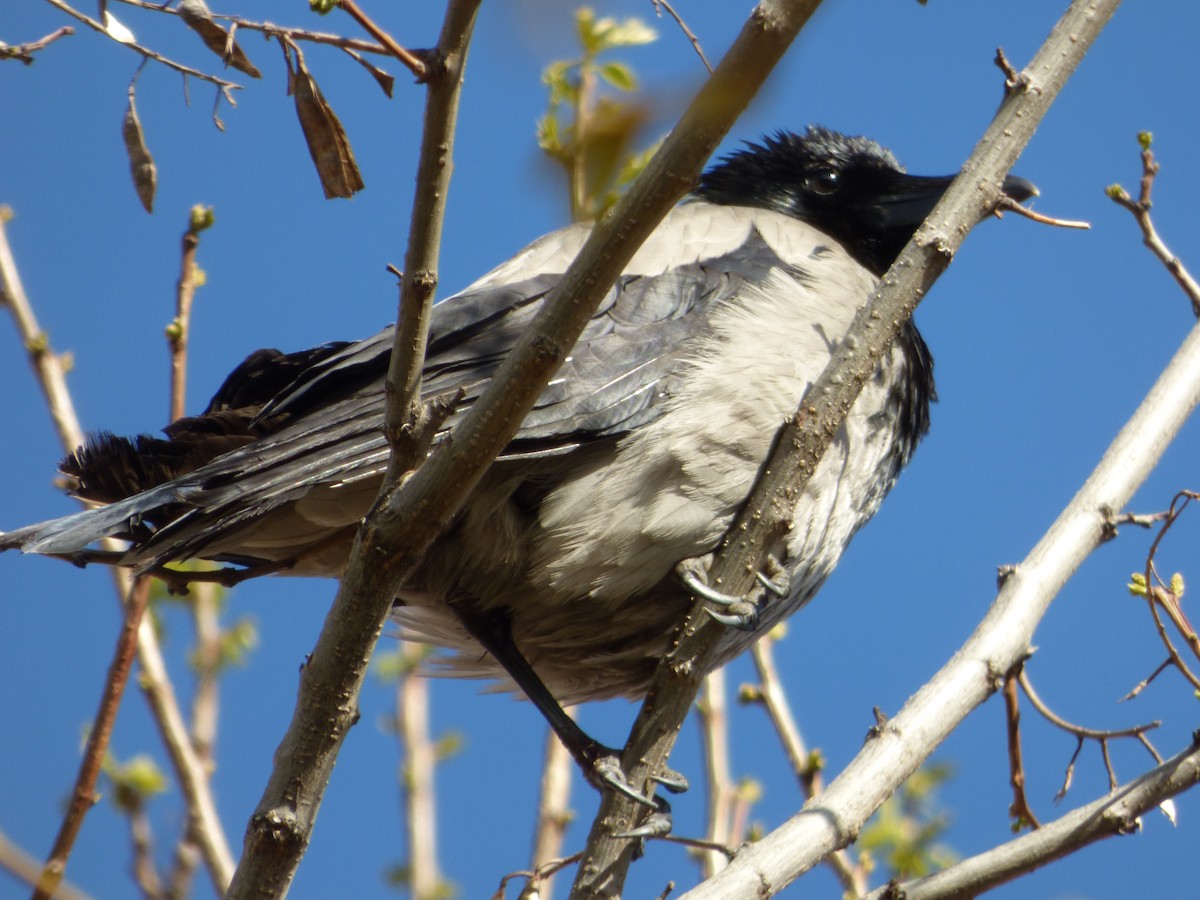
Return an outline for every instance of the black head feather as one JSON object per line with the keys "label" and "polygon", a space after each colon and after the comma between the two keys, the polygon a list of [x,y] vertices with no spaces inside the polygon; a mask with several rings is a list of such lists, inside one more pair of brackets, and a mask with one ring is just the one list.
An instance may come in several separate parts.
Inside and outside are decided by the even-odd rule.
{"label": "black head feather", "polygon": [[[808,222],[836,239],[875,274],[882,276],[955,177],[925,177],[908,175],[892,153],[867,137],[849,136],[818,126],[810,126],[803,135],[781,131],[724,158],[703,175],[694,195],[706,201],[729,205],[747,205],[775,210]],[[1032,184],[1010,177],[1003,187],[1013,199],[1024,200],[1033,193]]]}

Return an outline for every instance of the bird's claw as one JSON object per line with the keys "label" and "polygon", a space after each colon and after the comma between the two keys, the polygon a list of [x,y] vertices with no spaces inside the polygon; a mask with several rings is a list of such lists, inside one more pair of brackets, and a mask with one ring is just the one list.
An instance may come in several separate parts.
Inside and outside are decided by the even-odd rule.
{"label": "bird's claw", "polygon": [[721,612],[705,607],[705,611],[709,616],[722,625],[744,631],[756,631],[759,620],[759,611],[756,605],[748,601],[739,601],[728,606],[729,612]]}
{"label": "bird's claw", "polygon": [[656,807],[654,812],[649,813],[639,826],[620,832],[614,832],[613,836],[618,838],[635,839],[641,839],[665,836],[671,832],[673,826],[673,822],[670,804],[664,798],[656,797]]}
{"label": "bird's claw", "polygon": [[772,557],[768,557],[769,566],[772,570],[770,575],[760,571],[755,571],[755,577],[759,584],[769,593],[778,598],[783,599],[788,597],[790,593],[790,586],[787,580],[787,572]]}
{"label": "bird's claw", "polygon": [[681,773],[671,769],[665,769],[657,774],[650,776],[652,780],[660,785],[673,794],[680,794],[687,791],[690,786],[686,777]]}
{"label": "bird's claw", "polygon": [[602,752],[590,762],[590,781],[599,789],[609,789],[614,790],[630,799],[654,810],[659,809],[655,799],[646,796],[631,785],[621,767],[619,758],[615,752],[604,747]]}
{"label": "bird's claw", "polygon": [[[684,586],[697,596],[721,608],[717,610],[706,607],[705,611],[718,623],[745,631],[758,630],[760,606],[753,600],[724,593],[708,585],[703,574],[704,564],[699,560],[686,560],[678,566],[678,574]],[[789,586],[786,580],[786,572],[773,557],[768,556],[767,567],[771,574],[755,571],[755,580],[766,593],[778,598],[786,598],[789,594]]]}

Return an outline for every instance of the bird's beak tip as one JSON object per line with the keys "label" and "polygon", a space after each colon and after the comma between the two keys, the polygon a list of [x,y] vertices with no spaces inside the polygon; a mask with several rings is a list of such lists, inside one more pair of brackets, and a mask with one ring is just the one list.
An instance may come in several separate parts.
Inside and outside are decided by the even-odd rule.
{"label": "bird's beak tip", "polygon": [[1019,203],[1034,197],[1040,196],[1040,190],[1031,182],[1021,177],[1009,175],[1002,184],[1002,192],[1011,199]]}

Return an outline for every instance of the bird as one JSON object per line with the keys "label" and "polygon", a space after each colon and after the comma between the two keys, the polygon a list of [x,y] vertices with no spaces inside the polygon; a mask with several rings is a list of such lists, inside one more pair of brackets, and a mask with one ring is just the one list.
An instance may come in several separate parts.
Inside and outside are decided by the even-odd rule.
{"label": "bird", "polygon": [[[954,178],[910,176],[891,153],[873,140],[811,125],[804,132],[780,131],[740,147],[712,165],[637,251],[512,439],[395,597],[393,616],[406,638],[442,647],[441,673],[488,679],[535,702],[594,783],[644,799],[611,764],[613,752],[584,733],[561,707],[611,697],[641,698],[692,602],[679,583],[678,566],[714,551],[750,492],[781,425],[823,370],[856,313]],[[394,333],[391,326],[364,340],[333,342],[298,352],[256,350],[227,377],[202,413],[167,426],[165,436],[96,434],[60,464],[78,497],[105,505],[0,535],[0,547],[165,574],[171,563],[198,557],[261,573],[337,578],[345,566],[353,536],[383,482],[390,451],[384,435],[385,381]],[[778,571],[749,619],[723,631],[712,664],[723,664],[814,597],[856,532],[872,517],[928,430],[935,393],[931,353],[911,320],[886,352],[791,510],[791,528],[769,551]],[[423,399],[458,395],[443,432],[472,406],[585,241],[592,225],[578,222],[542,237],[456,295],[433,305],[422,384]],[[1032,183],[1010,175],[1000,189],[1018,203],[1038,193]],[[127,550],[106,554],[90,548],[108,536],[130,542]]]}

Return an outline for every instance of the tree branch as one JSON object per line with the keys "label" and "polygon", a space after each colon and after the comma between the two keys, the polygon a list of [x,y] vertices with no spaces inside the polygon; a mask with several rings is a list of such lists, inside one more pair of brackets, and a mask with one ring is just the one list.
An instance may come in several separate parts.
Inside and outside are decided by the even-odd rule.
{"label": "tree branch", "polygon": [[138,53],[145,58],[153,60],[181,74],[194,77],[217,86],[232,104],[230,90],[241,89],[241,85],[204,72],[177,62],[131,40],[119,40],[102,24],[75,9],[62,0],[44,0],[50,4],[93,29]]}
{"label": "tree branch", "polygon": [[[967,712],[996,690],[1002,675],[1026,652],[1031,629],[1064,579],[1103,537],[1104,510],[1121,508],[1161,453],[1162,445],[1131,447],[1133,432],[1126,428],[1093,477],[1025,564],[1038,573],[1033,578],[1020,569],[1006,580],[996,604],[965,647],[874,738],[824,794],[765,840],[745,849],[724,872],[685,895],[690,898],[728,897],[780,890],[832,850],[847,845],[872,811],[912,773]],[[801,404],[800,438],[809,458],[817,458],[821,431],[837,429],[829,410],[848,407],[855,395],[851,385],[870,374],[874,356],[885,346],[937,272],[944,268],[967,232],[998,196],[998,185],[1060,89],[1117,6],[1119,0],[1076,0],[1053,30],[1004,103],[957,180],[889,272],[873,303],[858,316],[826,372],[808,394],[820,402]],[[1193,335],[1163,378],[1169,394],[1154,390],[1141,410],[1161,408],[1162,435],[1172,435],[1194,400],[1200,363],[1200,333]],[[728,594],[744,590],[743,581],[720,586]],[[751,500],[751,513],[770,508]],[[791,435],[786,433],[779,446],[791,447]]]}
{"label": "tree branch", "polygon": [[60,38],[74,34],[74,28],[67,26],[63,26],[40,39],[16,45],[10,45],[0,42],[0,61],[14,59],[30,66],[35,60],[34,53],[43,49]]}
{"label": "tree branch", "polygon": [[[859,312],[820,379],[809,389],[792,420],[783,427],[764,475],[728,533],[708,573],[709,583],[728,595],[743,595],[753,587],[753,572],[762,571],[767,541],[787,524],[781,510],[790,508],[785,497],[802,488],[879,360],[934,279],[945,269],[970,229],[999,203],[999,186],[1050,103],[1116,7],[1118,0],[1076,0],[1006,96],[1001,108],[960,175],[886,275],[874,299]],[[659,668],[625,750],[623,765],[632,783],[639,784],[661,769],[718,640],[720,628],[698,602],[682,628],[675,649]],[[610,793],[605,798],[588,842],[597,845],[579,871],[596,893],[580,892],[579,897],[618,895],[634,844],[610,836],[629,827],[642,812],[626,799]],[[794,871],[787,866],[760,884],[780,888],[823,855],[849,841],[851,832],[840,826],[824,830],[821,855],[793,854],[806,860]],[[876,806],[920,763],[907,760],[886,777],[890,786],[876,796]],[[709,883],[740,882],[747,868],[734,865]],[[868,811],[853,817],[856,830]]]}
{"label": "tree branch", "polygon": [[[286,26],[281,26],[268,22],[255,22],[236,16],[213,14],[213,19],[227,21],[241,30],[255,31],[271,37],[285,37],[295,41],[302,41],[334,46],[344,50],[381,55],[390,55],[390,51],[382,45],[368,40]],[[131,7],[179,16],[179,9],[164,6],[161,1],[155,2],[148,0],[117,0],[115,1]]]}
{"label": "tree branch", "polygon": [[[223,832],[205,772],[193,749],[169,679],[156,633],[150,622],[143,617],[138,632],[138,659],[142,672],[139,683],[148,700],[187,802],[189,818],[212,880],[218,891],[223,891],[233,872],[232,856]],[[12,213],[6,207],[0,207],[0,305],[9,308],[25,346],[64,451],[69,453],[85,441],[66,383],[63,357],[52,351],[48,338],[38,324],[21,282],[8,240],[5,226]],[[131,580],[125,571],[112,569],[112,577],[118,598],[124,603]],[[101,543],[105,550],[114,551],[120,548],[120,542],[107,540]]]}
{"label": "tree branch", "polygon": [[97,801],[96,787],[135,654],[138,631],[148,604],[150,584],[147,576],[134,579],[124,605],[124,620],[102,692],[98,710],[89,732],[69,804],[51,850],[32,894],[32,900],[48,900],[56,891],[64,876],[67,862],[87,814]]}
{"label": "tree branch", "polygon": [[896,885],[892,884],[871,893],[864,900],[886,900],[893,897],[903,897],[907,900],[942,900],[979,895],[1102,839],[1140,830],[1140,818],[1172,797],[1195,786],[1200,780],[1200,748],[1194,745],[1126,785],[1031,832],[983,853],[955,864],[933,875]]}
{"label": "tree branch", "polygon": [[[386,431],[393,448],[393,463],[381,492],[358,534],[335,600],[307,665],[303,668],[296,711],[276,753],[275,767],[247,829],[243,855],[227,895],[228,899],[285,895],[305,850],[334,761],[349,729],[358,720],[358,698],[373,648],[389,613],[402,576],[437,534],[445,518],[395,510],[395,499],[410,495],[408,491],[395,493],[401,475],[425,452],[423,435],[409,431],[419,387],[428,314],[435,284],[440,232],[448,186],[455,117],[470,37],[479,0],[450,0],[437,47],[441,65],[431,76],[402,293],[401,313],[389,373]],[[421,538],[409,542],[406,531],[424,531]],[[397,390],[397,370],[406,382]],[[400,447],[402,434],[410,439]]]}

